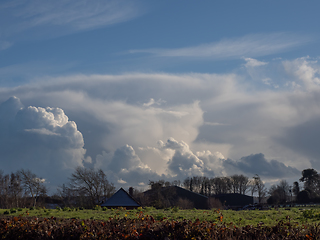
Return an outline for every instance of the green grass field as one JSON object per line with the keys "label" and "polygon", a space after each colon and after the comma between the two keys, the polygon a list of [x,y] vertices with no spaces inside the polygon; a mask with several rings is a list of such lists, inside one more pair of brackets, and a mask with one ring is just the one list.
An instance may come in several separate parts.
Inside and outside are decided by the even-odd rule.
{"label": "green grass field", "polygon": [[150,208],[140,208],[132,210],[127,210],[122,208],[112,209],[103,209],[97,206],[95,210],[81,210],[76,208],[52,209],[37,208],[35,209],[22,208],[18,209],[0,209],[0,213],[1,217],[10,216],[19,216],[40,217],[47,218],[51,217],[62,218],[87,219],[107,220],[111,218],[115,219],[120,218],[141,218],[151,216],[157,220],[161,220],[165,218],[171,220],[193,220],[208,221],[220,223],[231,224],[235,226],[258,225],[273,226],[282,221],[300,224],[313,224],[320,223],[320,207],[302,207],[283,208],[267,210],[244,210],[240,211],[226,210],[181,210],[177,208],[160,209]]}

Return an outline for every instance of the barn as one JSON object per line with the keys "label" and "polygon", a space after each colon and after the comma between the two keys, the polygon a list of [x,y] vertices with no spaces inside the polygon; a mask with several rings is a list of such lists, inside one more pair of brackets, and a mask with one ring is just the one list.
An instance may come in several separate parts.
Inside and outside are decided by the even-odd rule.
{"label": "barn", "polygon": [[123,188],[120,188],[115,194],[108,199],[102,204],[100,205],[103,207],[113,208],[122,207],[129,209],[140,207],[140,204],[135,201]]}

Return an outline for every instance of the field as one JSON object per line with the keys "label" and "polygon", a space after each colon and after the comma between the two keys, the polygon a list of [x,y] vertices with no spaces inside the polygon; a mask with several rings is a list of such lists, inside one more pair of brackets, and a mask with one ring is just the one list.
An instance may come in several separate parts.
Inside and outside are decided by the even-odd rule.
{"label": "field", "polygon": [[74,208],[53,209],[37,208],[4,209],[0,209],[0,215],[5,216],[19,216],[40,217],[47,218],[52,216],[57,218],[82,219],[108,220],[111,218],[117,219],[121,218],[136,219],[146,216],[151,216],[156,220],[168,219],[171,220],[189,220],[194,221],[197,219],[200,221],[205,221],[231,223],[238,227],[249,225],[253,225],[262,224],[268,226],[272,226],[281,221],[286,222],[290,221],[299,224],[315,224],[320,223],[320,207],[301,207],[283,208],[267,210],[244,210],[240,211],[226,210],[182,210],[177,208],[157,209],[150,207],[127,210],[122,208],[110,209],[97,207],[92,210]]}
{"label": "field", "polygon": [[97,207],[92,210],[85,210],[67,208],[50,210],[41,208],[35,209],[0,209],[0,237],[6,239],[18,238],[31,239],[57,239],[61,238],[78,239],[83,239],[87,238],[96,239],[108,238],[113,239],[146,239],[150,238],[157,239],[203,239],[219,239],[223,238],[236,239],[255,239],[260,238],[277,239],[281,238],[290,239],[315,239],[320,238],[320,207],[283,208],[267,210],[247,210],[243,211],[221,210],[181,210],[177,208],[162,209],[146,208],[127,210],[122,208],[116,209],[104,209]]}

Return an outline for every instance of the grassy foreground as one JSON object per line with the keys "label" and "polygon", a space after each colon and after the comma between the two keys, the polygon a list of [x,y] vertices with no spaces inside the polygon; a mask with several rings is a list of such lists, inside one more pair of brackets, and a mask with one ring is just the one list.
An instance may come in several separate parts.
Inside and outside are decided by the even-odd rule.
{"label": "grassy foreground", "polygon": [[52,209],[36,208],[4,209],[0,209],[0,217],[10,216],[31,217],[40,217],[47,218],[52,217],[70,219],[90,219],[101,220],[120,219],[124,218],[131,219],[140,219],[147,218],[151,216],[156,220],[162,220],[164,219],[181,221],[186,220],[197,221],[195,220],[229,224],[239,227],[250,225],[256,226],[258,225],[273,226],[281,222],[288,222],[299,225],[302,224],[320,224],[320,207],[302,207],[283,208],[267,210],[244,210],[240,211],[226,210],[182,210],[177,208],[157,209],[150,207],[127,210],[123,208],[111,209],[97,207],[93,210],[81,210],[77,208]]}

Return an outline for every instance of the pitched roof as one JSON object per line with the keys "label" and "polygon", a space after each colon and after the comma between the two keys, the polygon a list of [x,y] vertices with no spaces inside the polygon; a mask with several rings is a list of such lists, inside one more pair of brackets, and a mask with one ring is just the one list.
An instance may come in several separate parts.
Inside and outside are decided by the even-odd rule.
{"label": "pitched roof", "polygon": [[137,207],[141,206],[122,188],[120,188],[116,193],[104,202],[101,206],[112,207]]}
{"label": "pitched roof", "polygon": [[219,199],[221,203],[227,206],[244,206],[249,204],[253,204],[253,197],[251,196],[241,194],[237,193],[230,193],[228,194],[224,194],[212,195],[212,197],[217,198]]}
{"label": "pitched roof", "polygon": [[182,188],[178,186],[174,186],[177,194],[180,198],[187,199],[193,203],[195,208],[200,209],[204,209],[208,208],[208,202],[207,204],[208,198],[208,197],[198,193],[193,192],[184,188]]}
{"label": "pitched roof", "polygon": [[157,192],[158,191],[165,194],[170,196],[172,200],[171,204],[176,204],[176,202],[179,198],[184,199],[186,199],[192,202],[195,208],[200,209],[207,209],[208,207],[207,200],[208,202],[208,197],[188,190],[180,187],[178,186],[170,186],[166,187],[162,187],[159,189],[151,189],[144,192],[144,194],[148,196],[152,196],[156,199],[158,197]]}

